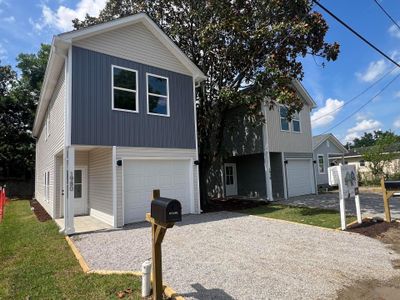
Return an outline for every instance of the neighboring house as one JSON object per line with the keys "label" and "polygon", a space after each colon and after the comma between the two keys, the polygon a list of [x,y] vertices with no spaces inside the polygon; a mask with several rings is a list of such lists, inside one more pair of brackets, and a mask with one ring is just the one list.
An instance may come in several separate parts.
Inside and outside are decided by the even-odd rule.
{"label": "neighboring house", "polygon": [[146,212],[150,211],[150,201],[153,189],[161,189],[161,196],[177,198],[182,204],[183,213],[200,213],[197,158],[198,159],[195,104],[194,96],[195,86],[205,79],[204,75],[146,14],[139,14],[59,35],[53,38],[50,55],[38,106],[33,131],[36,138],[36,168],[35,197],[53,218],[64,218],[64,233],[74,233],[74,215],[90,215],[114,227],[119,227],[125,224],[144,220]]}
{"label": "neighboring house", "polygon": [[[360,180],[367,181],[371,181],[376,180],[372,174],[370,167],[370,162],[364,160],[363,155],[358,152],[353,150],[342,156],[332,157],[332,159],[341,162],[345,164],[355,165]],[[384,168],[384,172],[389,175],[400,174],[400,158],[395,158],[387,164]]]}
{"label": "neighboring house", "polygon": [[214,165],[208,177],[208,197],[219,197],[240,196],[273,200],[283,198],[315,193],[316,187],[313,159],[312,139],[310,115],[311,110],[315,107],[315,103],[299,82],[295,81],[294,86],[304,103],[303,109],[292,117],[292,122],[287,120],[287,109],[283,106],[278,106],[271,110],[264,105],[261,107],[266,121],[258,126],[254,125],[246,116],[243,106],[232,110],[226,115],[227,125],[224,134],[224,148],[228,154],[222,166],[217,164]]}
{"label": "neighboring house", "polygon": [[313,147],[314,159],[316,162],[316,173],[317,183],[318,187],[328,187],[328,175],[327,168],[332,165],[336,165],[342,162],[342,156],[348,152],[347,150],[333,134],[329,133],[330,134],[324,134],[318,135],[313,137]]}

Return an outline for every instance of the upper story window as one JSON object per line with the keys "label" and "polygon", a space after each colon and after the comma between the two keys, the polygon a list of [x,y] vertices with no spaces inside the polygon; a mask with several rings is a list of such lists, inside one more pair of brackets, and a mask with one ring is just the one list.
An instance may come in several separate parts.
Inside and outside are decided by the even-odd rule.
{"label": "upper story window", "polygon": [[138,108],[137,75],[137,71],[135,70],[117,66],[112,65],[112,109],[117,110],[132,112],[138,112]]}
{"label": "upper story window", "polygon": [[147,104],[148,114],[158,115],[165,116],[169,116],[170,112],[169,111],[169,85],[168,79],[169,78],[151,74],[147,74]]}
{"label": "upper story window", "polygon": [[282,106],[280,106],[280,116],[281,130],[284,131],[288,131],[290,130],[289,126],[289,122],[287,118],[288,116],[288,109],[286,107]]}
{"label": "upper story window", "polygon": [[292,119],[292,131],[295,132],[300,132],[301,130],[300,124],[300,120],[299,113],[297,112],[293,114]]}
{"label": "upper story window", "polygon": [[291,119],[292,119],[290,123],[288,120],[288,111],[287,107],[283,106],[280,106],[280,122],[281,130],[284,131],[291,131],[297,133],[301,133],[300,117],[298,112],[296,112],[292,115]]}
{"label": "upper story window", "polygon": [[324,174],[325,172],[325,168],[324,155],[320,154],[318,156],[318,166],[319,174]]}

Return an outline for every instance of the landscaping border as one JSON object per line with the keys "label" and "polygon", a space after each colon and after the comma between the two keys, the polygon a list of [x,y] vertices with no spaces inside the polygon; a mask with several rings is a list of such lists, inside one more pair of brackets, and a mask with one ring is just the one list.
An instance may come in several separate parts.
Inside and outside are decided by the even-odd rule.
{"label": "landscaping border", "polygon": [[[78,249],[75,245],[73,241],[69,236],[65,236],[65,238],[67,242],[79,263],[84,273],[98,274],[102,275],[121,274],[126,274],[135,276],[140,277],[142,276],[142,272],[136,271],[130,271],[108,270],[91,270],[83,257]],[[185,300],[185,298],[177,293],[177,292],[170,287],[166,285],[164,285],[164,293],[168,298],[176,300]]]}

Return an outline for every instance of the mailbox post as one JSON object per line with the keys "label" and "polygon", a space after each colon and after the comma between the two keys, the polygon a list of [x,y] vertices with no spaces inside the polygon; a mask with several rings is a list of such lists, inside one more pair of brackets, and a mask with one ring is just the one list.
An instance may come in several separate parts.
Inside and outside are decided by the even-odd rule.
{"label": "mailbox post", "polygon": [[162,271],[162,256],[161,245],[167,229],[173,227],[175,223],[181,221],[181,206],[180,202],[174,199],[162,198],[161,199],[159,190],[153,190],[153,199],[151,203],[151,213],[146,213],[146,220],[151,223],[152,227],[152,275],[153,297],[154,300],[162,300],[163,296]]}

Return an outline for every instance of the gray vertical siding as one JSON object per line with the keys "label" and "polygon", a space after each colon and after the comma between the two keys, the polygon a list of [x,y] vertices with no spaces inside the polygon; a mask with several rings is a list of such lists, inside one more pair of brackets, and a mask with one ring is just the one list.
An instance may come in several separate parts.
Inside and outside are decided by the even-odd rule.
{"label": "gray vertical siding", "polygon": [[[72,144],[138,147],[151,147],[195,149],[195,130],[193,96],[193,86],[192,77],[112,56],[73,46],[72,61],[72,115],[71,134]],[[116,111],[112,110],[111,95],[112,91],[111,82],[111,65],[116,65],[138,70],[139,113]],[[146,72],[168,77],[169,83],[170,117],[147,115]]]}
{"label": "gray vertical siding", "polygon": [[238,190],[238,194],[243,196],[264,197],[266,196],[266,184],[263,154],[256,154],[252,155],[237,157],[236,161],[237,173]]}
{"label": "gray vertical siding", "polygon": [[284,176],[282,164],[282,154],[280,153],[270,153],[271,171],[272,191],[274,199],[275,198],[284,198]]}

